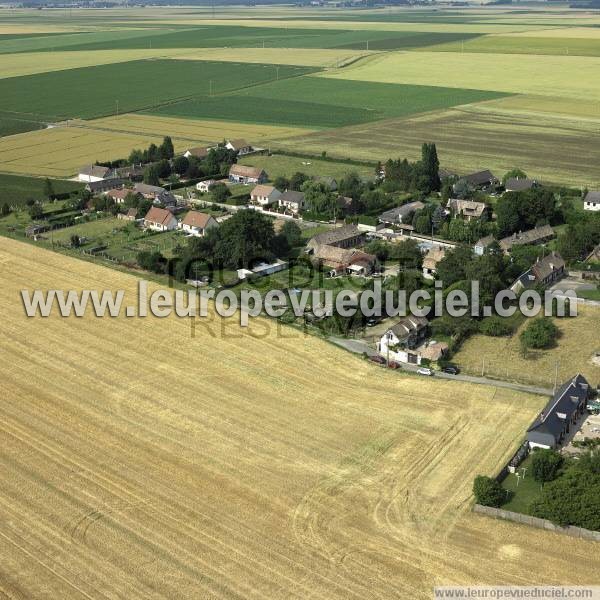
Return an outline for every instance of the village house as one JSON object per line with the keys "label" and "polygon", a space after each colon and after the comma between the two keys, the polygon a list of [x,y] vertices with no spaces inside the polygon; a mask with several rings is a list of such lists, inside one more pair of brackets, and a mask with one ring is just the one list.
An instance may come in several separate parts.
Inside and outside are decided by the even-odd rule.
{"label": "village house", "polygon": [[508,178],[504,185],[506,192],[514,192],[525,191],[534,188],[538,186],[538,182],[535,180],[527,178]]}
{"label": "village house", "polygon": [[267,174],[262,168],[248,166],[244,165],[234,164],[230,167],[229,174],[229,180],[234,183],[253,184],[265,183],[268,178]]}
{"label": "village house", "polygon": [[118,213],[117,218],[121,220],[132,221],[136,221],[137,219],[138,209],[136,208],[129,208],[126,213]]}
{"label": "village house", "polygon": [[217,183],[217,181],[213,179],[209,179],[209,180],[202,181],[197,183],[196,186],[196,190],[202,193],[208,193],[209,191],[211,186]]}
{"label": "village house", "polygon": [[363,245],[365,234],[358,229],[356,225],[346,225],[341,227],[332,229],[316,235],[310,239],[307,245],[307,249],[308,253],[316,251],[319,246],[326,245],[344,248],[351,248]]}
{"label": "village house", "polygon": [[485,203],[459,199],[449,199],[447,206],[448,209],[455,218],[460,218],[468,222],[479,219],[482,217],[486,209],[486,205]]}
{"label": "village house", "polygon": [[224,146],[228,149],[237,152],[239,156],[241,156],[252,153],[254,150],[253,146],[243,139],[236,139],[234,140],[228,140]]}
{"label": "village house", "polygon": [[549,255],[538,259],[534,265],[529,270],[524,273],[511,285],[510,289],[517,294],[527,289],[538,287],[548,287],[560,279],[565,275],[565,263],[561,256],[557,252],[553,252]]}
{"label": "village house", "polygon": [[177,229],[178,225],[178,221],[171,211],[167,209],[152,206],[144,218],[144,227],[156,231],[169,231]]}
{"label": "village house", "polygon": [[488,236],[481,238],[475,243],[474,248],[474,253],[478,256],[483,256],[488,247],[492,245],[495,241],[494,235],[488,235]]}
{"label": "village house", "polygon": [[423,276],[427,279],[435,279],[438,264],[445,256],[445,249],[439,246],[434,246],[428,250],[428,251],[424,258],[422,267],[423,271]]}
{"label": "village house", "polygon": [[414,201],[386,211],[381,214],[378,218],[380,222],[389,225],[400,225],[408,218],[412,216],[417,211],[422,210],[425,206],[424,202]]}
{"label": "village house", "polygon": [[135,192],[139,193],[146,199],[152,200],[153,203],[159,204],[163,204],[166,206],[173,206],[176,204],[176,200],[173,195],[164,188],[159,186],[155,186],[143,183],[135,183],[134,188]]}
{"label": "village house", "polygon": [[274,187],[269,185],[259,184],[251,190],[250,198],[252,203],[263,207],[266,206],[270,206],[277,203],[282,194],[279,190]]}
{"label": "village house", "polygon": [[317,183],[322,184],[327,190],[332,192],[337,191],[338,187],[337,181],[334,177],[328,176],[316,176],[312,179]]}
{"label": "village house", "polygon": [[530,448],[557,448],[562,444],[567,435],[576,424],[585,411],[590,394],[590,385],[583,375],[578,374],[560,387],[527,431],[527,438]]}
{"label": "village house", "polygon": [[111,189],[105,192],[104,191],[104,195],[112,199],[116,204],[120,204],[124,203],[128,195],[139,196],[139,194],[132,190],[127,188],[122,188],[120,189]]}
{"label": "village house", "polygon": [[78,177],[79,181],[88,183],[97,182],[109,179],[114,179],[116,176],[114,170],[108,167],[97,165],[88,165],[83,167],[79,170]]}
{"label": "village house", "polygon": [[499,242],[501,248],[505,254],[509,254],[513,246],[522,245],[536,245],[544,243],[554,238],[556,234],[550,225],[545,225],[523,232],[515,233],[511,236],[501,239]]}
{"label": "village house", "polygon": [[305,203],[305,196],[303,192],[295,191],[291,190],[287,190],[280,196],[279,201],[279,206],[284,208],[292,213],[297,214],[304,209]]}
{"label": "village house", "polygon": [[591,211],[600,211],[600,192],[596,191],[588,191],[584,199],[584,210]]}
{"label": "village house", "polygon": [[208,229],[218,226],[217,222],[211,215],[204,213],[192,210],[185,215],[184,219],[179,222],[178,226],[186,233],[198,237],[203,237]]}
{"label": "village house", "polygon": [[497,178],[493,174],[490,170],[485,170],[478,172],[467,175],[460,179],[464,181],[470,186],[477,189],[481,189],[489,187],[495,185],[499,183]]}
{"label": "village house", "polygon": [[378,353],[389,361],[419,365],[426,359],[433,362],[439,360],[447,350],[447,344],[437,342],[430,345],[425,343],[428,332],[429,323],[427,318],[409,315],[396,323],[385,332],[377,344]]}
{"label": "village house", "polygon": [[205,159],[208,155],[210,148],[204,147],[195,147],[187,149],[184,153],[183,156],[188,159],[192,157],[201,160]]}
{"label": "village house", "polygon": [[342,248],[329,245],[320,245],[316,250],[312,257],[313,263],[320,267],[327,267],[331,276],[337,276],[347,274],[360,275],[365,276],[371,274],[374,270],[377,264],[377,259],[374,255],[368,254],[359,250]]}

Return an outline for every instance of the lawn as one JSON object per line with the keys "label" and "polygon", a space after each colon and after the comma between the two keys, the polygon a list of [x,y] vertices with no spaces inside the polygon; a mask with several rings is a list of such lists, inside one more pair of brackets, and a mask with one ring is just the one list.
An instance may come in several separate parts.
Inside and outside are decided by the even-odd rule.
{"label": "lawn", "polygon": [[[0,204],[8,203],[11,206],[19,206],[24,204],[27,199],[31,198],[37,200],[44,199],[44,179],[40,178],[18,176],[5,174],[0,174]],[[53,189],[56,194],[71,192],[82,189],[83,185],[77,182],[66,181],[62,180],[52,180]]]}
{"label": "lawn", "polygon": [[525,357],[521,354],[518,334],[510,338],[498,338],[476,335],[467,340],[453,359],[465,373],[479,375],[484,371],[485,375],[552,388],[554,384],[555,372],[558,365],[559,382],[563,382],[578,373],[582,373],[594,386],[600,382],[600,367],[592,363],[591,358],[600,348],[600,308],[578,305],[579,315],[574,318],[554,319],[555,324],[559,327],[560,334],[555,347],[548,350],[532,351]]}
{"label": "lawn", "polygon": [[301,158],[275,154],[270,156],[260,155],[243,157],[239,162],[243,164],[264,168],[272,182],[278,176],[282,176],[289,177],[298,171],[310,176],[330,176],[339,178],[350,172],[356,172],[363,176],[372,176],[374,172],[373,168],[365,166],[348,164],[343,162],[328,161],[315,158]]}
{"label": "lawn", "polygon": [[195,118],[211,118],[312,127],[335,127],[430,111],[457,105],[499,98],[502,94],[463,89],[423,86],[383,84],[328,79],[319,77],[302,77],[257,86],[230,94],[212,98],[199,98],[166,105],[149,111],[154,113]]}
{"label": "lawn", "polygon": [[521,464],[517,470],[519,477],[515,474],[509,473],[506,478],[502,481],[502,487],[509,492],[510,500],[502,505],[502,509],[516,512],[524,514],[530,514],[529,507],[533,501],[537,499],[540,495],[541,489],[541,484],[535,481],[532,475],[531,464],[531,454]]}
{"label": "lawn", "polygon": [[95,246],[99,245],[110,238],[118,230],[122,229],[127,225],[126,221],[120,220],[115,217],[108,217],[106,218],[100,218],[87,222],[83,222],[79,224],[53,231],[52,236],[52,240],[56,243],[69,243],[71,236],[76,235],[86,240],[84,246]]}
{"label": "lawn", "polygon": [[189,61],[185,63],[157,59],[64,70],[21,77],[0,79],[0,110],[13,111],[22,115],[50,121],[71,118],[91,118],[143,109],[180,99],[204,95],[217,94],[274,80],[301,75],[315,70],[314,68],[221,62]]}

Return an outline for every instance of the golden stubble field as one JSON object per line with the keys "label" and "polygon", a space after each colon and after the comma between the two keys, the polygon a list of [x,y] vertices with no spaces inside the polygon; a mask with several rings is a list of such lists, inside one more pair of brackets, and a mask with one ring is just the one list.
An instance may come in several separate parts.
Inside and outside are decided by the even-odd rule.
{"label": "golden stubble field", "polygon": [[2,238],[0,242],[3,401],[0,405],[0,595],[15,598],[219,598],[426,599],[435,584],[600,583],[600,562],[596,545],[471,514],[470,489],[474,473],[494,473],[509,456],[544,399],[492,388],[400,376],[380,369],[317,340],[285,329],[279,337],[261,321],[244,333],[233,323],[222,336],[219,321],[200,328],[192,339],[188,322],[180,319],[26,319],[17,290],[24,288],[112,288],[134,293],[136,278]]}

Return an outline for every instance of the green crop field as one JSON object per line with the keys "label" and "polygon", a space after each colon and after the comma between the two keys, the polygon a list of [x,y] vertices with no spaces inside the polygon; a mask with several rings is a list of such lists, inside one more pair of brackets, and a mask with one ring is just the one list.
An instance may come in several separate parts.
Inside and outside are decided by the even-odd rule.
{"label": "green crop field", "polygon": [[473,90],[425,86],[379,84],[312,77],[303,77],[282,81],[277,81],[214,98],[202,98],[166,105],[148,112],[181,117],[228,119],[246,122],[261,122],[270,124],[301,125],[313,128],[335,127],[424,112],[501,97],[502,93],[492,93]]}
{"label": "green crop field", "polygon": [[494,36],[490,35],[455,41],[438,45],[428,45],[427,51],[464,52],[509,54],[527,54],[579,56],[600,56],[600,39],[543,37]]}
{"label": "green crop field", "polygon": [[281,78],[296,76],[316,70],[304,67],[245,64],[194,61],[176,62],[165,60],[139,61],[68,70],[0,80],[0,110],[11,111],[22,116],[47,120],[57,120],[69,118],[90,118],[137,110],[182,98],[198,95],[214,94]]}

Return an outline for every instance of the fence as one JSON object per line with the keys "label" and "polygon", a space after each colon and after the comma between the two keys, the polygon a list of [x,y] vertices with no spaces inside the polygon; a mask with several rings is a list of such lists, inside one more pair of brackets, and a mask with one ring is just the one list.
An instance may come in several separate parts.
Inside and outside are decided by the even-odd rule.
{"label": "fence", "polygon": [[550,521],[543,519],[523,514],[492,507],[475,504],[473,508],[474,512],[498,519],[506,520],[527,525],[533,527],[572,537],[577,538],[600,542],[600,532],[588,530],[583,528],[572,526],[563,527],[555,524]]}

